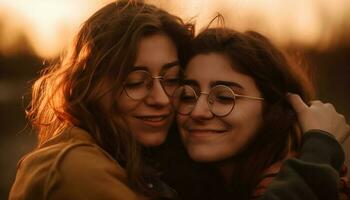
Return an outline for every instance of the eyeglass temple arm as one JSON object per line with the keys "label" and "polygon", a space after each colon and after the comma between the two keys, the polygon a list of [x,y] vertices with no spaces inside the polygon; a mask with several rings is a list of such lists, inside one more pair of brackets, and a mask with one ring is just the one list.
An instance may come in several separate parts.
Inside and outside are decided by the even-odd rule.
{"label": "eyeglass temple arm", "polygon": [[[259,100],[263,101],[265,99],[258,97],[248,96],[244,95],[234,94],[234,96],[239,97],[251,99],[255,100]],[[209,93],[205,92],[200,92],[200,94],[209,95]]]}
{"label": "eyeglass temple arm", "polygon": [[235,94],[236,97],[249,98],[247,99],[259,100],[263,101],[264,99],[265,98],[257,97],[243,95]]}

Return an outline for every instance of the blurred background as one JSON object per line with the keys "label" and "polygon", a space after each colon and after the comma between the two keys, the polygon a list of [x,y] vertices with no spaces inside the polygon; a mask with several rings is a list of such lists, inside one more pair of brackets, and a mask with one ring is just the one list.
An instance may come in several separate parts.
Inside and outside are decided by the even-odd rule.
{"label": "blurred background", "polygon": [[[338,111],[344,114],[349,123],[350,115],[350,89],[350,0],[208,0],[145,0],[150,3],[163,8],[187,21],[196,22],[196,32],[206,26],[218,12],[225,16],[225,25],[242,31],[250,29],[258,31],[270,38],[276,45],[285,50],[304,57],[304,62],[313,68],[319,98],[323,101],[333,103]],[[16,164],[23,155],[34,148],[36,144],[36,135],[27,124],[24,110],[29,100],[31,83],[38,77],[39,72],[48,60],[57,58],[62,51],[72,40],[84,20],[101,7],[112,1],[101,0],[0,0],[0,150],[0,199],[7,199],[10,187],[15,178]],[[347,156],[347,165],[350,166],[350,138],[344,144]]]}

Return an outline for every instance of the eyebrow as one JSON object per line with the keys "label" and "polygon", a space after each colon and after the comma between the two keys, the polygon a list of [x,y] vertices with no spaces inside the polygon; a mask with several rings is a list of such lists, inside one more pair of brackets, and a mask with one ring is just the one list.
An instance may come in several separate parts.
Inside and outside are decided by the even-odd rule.
{"label": "eyebrow", "polygon": [[[219,85],[223,85],[231,87],[235,87],[240,89],[244,89],[244,87],[238,83],[229,81],[213,81],[215,82],[211,82],[210,85],[211,88],[216,86]],[[183,79],[183,83],[186,85],[189,85],[199,87],[199,85],[198,81],[190,79],[185,79],[184,81]]]}
{"label": "eyebrow", "polygon": [[244,87],[238,83],[237,82],[225,81],[213,81],[215,82],[211,82],[210,85],[212,87],[219,85],[223,85],[231,87],[235,87],[237,88],[244,89]]}
{"label": "eyebrow", "polygon": [[[170,68],[175,66],[179,66],[180,64],[181,63],[177,60],[169,63],[165,63],[167,64],[162,65],[162,67],[161,71],[164,71]],[[148,69],[149,67],[142,65],[137,65],[133,67],[132,71],[140,70],[149,71]]]}
{"label": "eyebrow", "polygon": [[[214,81],[210,83],[210,88],[212,88],[218,85],[224,85],[230,87],[230,88],[235,87],[243,90],[244,89],[243,86],[238,83],[230,81]],[[184,85],[188,85],[190,86],[199,88],[199,84],[198,81],[190,79],[187,79],[183,80],[183,82]]]}

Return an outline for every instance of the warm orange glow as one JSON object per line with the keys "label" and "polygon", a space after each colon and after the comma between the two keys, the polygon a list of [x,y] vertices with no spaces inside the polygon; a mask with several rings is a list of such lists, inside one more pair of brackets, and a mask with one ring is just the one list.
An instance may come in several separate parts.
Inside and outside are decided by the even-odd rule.
{"label": "warm orange glow", "polygon": [[[84,19],[86,18],[103,4],[103,1],[91,0],[24,0],[20,1],[6,0],[2,0],[2,4],[0,8],[7,16],[4,23],[9,26],[9,28],[1,39],[6,43],[4,46],[11,48],[11,44],[15,44],[14,40],[17,40],[18,35],[12,33],[20,30],[24,32],[33,48],[35,52],[44,57],[49,57],[56,56],[58,52],[68,44]],[[11,19],[10,23],[7,19]]]}
{"label": "warm orange glow", "polygon": [[334,38],[341,31],[350,31],[350,5],[348,0],[295,0],[291,1],[271,0],[204,0],[198,1],[194,0],[190,1],[186,0],[171,1],[163,0],[151,0],[149,1],[176,14],[188,19],[194,17],[197,24],[197,31],[206,26],[211,19],[219,12],[224,15],[225,19],[226,25],[242,31],[249,29],[256,30],[266,35],[280,45],[287,45],[291,43],[307,46],[311,46],[322,49],[330,46]]}
{"label": "warm orange glow", "polygon": [[[186,20],[193,19],[197,25],[197,31],[206,26],[211,19],[219,12],[224,15],[226,22],[226,26],[230,26],[239,30],[253,29],[263,33],[280,45],[296,44],[320,48],[326,48],[330,46],[340,31],[350,31],[350,14],[350,5],[347,0],[295,0],[291,1],[271,0],[161,0],[145,0],[148,2],[165,9],[172,13],[180,16]],[[69,43],[83,21],[96,10],[111,0],[7,0],[0,0],[0,31],[1,36],[0,41],[0,51],[10,53],[21,47],[18,40],[22,31],[28,39],[35,52],[44,57],[51,57],[56,55],[65,46]]]}

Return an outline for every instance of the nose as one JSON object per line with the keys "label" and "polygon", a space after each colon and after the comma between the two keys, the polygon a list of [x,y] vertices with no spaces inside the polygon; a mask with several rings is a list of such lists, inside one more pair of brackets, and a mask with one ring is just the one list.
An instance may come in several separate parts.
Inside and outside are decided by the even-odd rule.
{"label": "nose", "polygon": [[164,90],[162,85],[159,79],[154,79],[153,82],[151,89],[150,87],[150,92],[148,96],[145,99],[146,104],[153,106],[163,107],[164,106],[170,105],[170,100],[168,96]]}
{"label": "nose", "polygon": [[200,95],[197,101],[195,106],[192,111],[190,115],[193,119],[202,120],[210,119],[214,116],[213,115],[210,109],[207,100],[208,102],[208,95],[203,94],[201,95]]}

